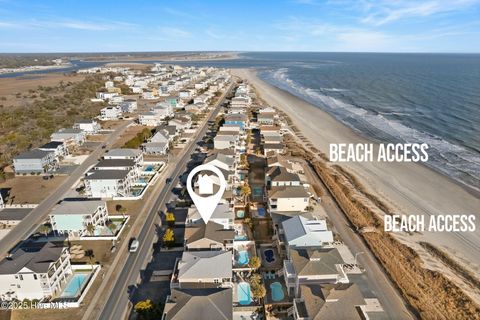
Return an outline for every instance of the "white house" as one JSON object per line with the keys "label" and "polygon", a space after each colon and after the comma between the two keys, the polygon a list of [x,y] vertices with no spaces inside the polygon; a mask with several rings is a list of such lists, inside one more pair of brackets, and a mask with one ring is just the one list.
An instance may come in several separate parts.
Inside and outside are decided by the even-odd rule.
{"label": "white house", "polygon": [[85,187],[85,191],[88,196],[95,198],[110,198],[120,196],[124,197],[129,195],[132,182],[130,172],[129,170],[93,170],[88,173],[84,179]]}
{"label": "white house", "polygon": [[52,142],[53,141],[58,141],[63,142],[68,146],[77,146],[81,145],[85,142],[86,136],[85,132],[79,129],[65,129],[65,128],[53,133],[50,137]]}
{"label": "white house", "polygon": [[285,240],[285,244],[288,254],[288,249],[293,248],[311,248],[315,247],[320,248],[333,243],[334,240],[332,231],[328,230],[326,220],[322,219],[308,219],[300,214],[299,216],[295,216],[282,222],[282,227]]}
{"label": "white house", "polygon": [[137,166],[142,166],[143,164],[143,155],[141,151],[137,149],[132,149],[124,148],[126,149],[121,148],[123,149],[112,149],[107,152],[104,156],[103,158],[106,159],[130,159],[134,161]]}
{"label": "white house", "polygon": [[281,187],[273,187],[269,190],[268,195],[268,200],[270,211],[275,212],[305,212],[307,207],[309,204],[309,195],[303,186],[285,186]]}
{"label": "white house", "polygon": [[178,133],[179,132],[180,132],[186,129],[187,129],[191,128],[192,124],[191,118],[190,118],[186,116],[181,116],[173,119],[169,120],[169,125],[174,125],[176,128]]}
{"label": "white house", "polygon": [[46,151],[54,152],[56,158],[59,159],[60,157],[64,157],[68,155],[68,151],[67,147],[65,143],[60,141],[51,141],[38,148],[39,150]]}
{"label": "white house", "polygon": [[101,128],[100,123],[99,125],[97,121],[94,120],[82,119],[76,121],[73,127],[75,129],[79,129],[83,131],[88,135],[89,134],[96,134]]}
{"label": "white house", "polygon": [[121,103],[120,104],[121,111],[125,113],[131,113],[137,110],[138,104],[136,100],[130,99],[126,99],[128,100],[125,100]]}
{"label": "white house", "polygon": [[49,215],[50,220],[53,231],[66,234],[72,237],[77,237],[89,235],[94,235],[89,233],[88,226],[91,225],[94,227],[101,226],[105,226],[108,219],[108,211],[105,201],[97,200],[64,200],[53,209]]}
{"label": "white house", "polygon": [[[234,212],[230,207],[228,203],[220,202],[216,207],[209,220],[218,224],[222,225],[224,229],[232,229],[234,222]],[[195,206],[191,206],[188,210],[186,221],[186,226],[194,226],[203,223],[203,219]]]}
{"label": "white house", "polygon": [[162,120],[161,116],[157,113],[150,111],[146,112],[140,113],[138,118],[139,124],[147,126],[157,126],[161,124]]}
{"label": "white house", "polygon": [[223,135],[217,134],[214,138],[214,148],[219,150],[224,149],[235,149],[237,146],[239,142],[239,136],[237,135]]}
{"label": "white house", "polygon": [[100,116],[102,120],[115,120],[119,119],[122,115],[122,111],[120,107],[116,106],[108,106],[100,110],[101,111]]}
{"label": "white house", "polygon": [[37,149],[32,149],[16,156],[13,160],[13,164],[16,175],[17,174],[44,173],[51,170],[55,169],[57,164],[55,152],[53,151],[45,151]]}
{"label": "white house", "polygon": [[41,300],[59,295],[62,287],[73,272],[70,263],[70,257],[67,247],[57,246],[50,242],[42,242],[37,244],[30,244],[24,245],[15,251],[9,256],[0,261],[0,300],[5,301],[16,299],[21,301],[25,299],[36,299]]}

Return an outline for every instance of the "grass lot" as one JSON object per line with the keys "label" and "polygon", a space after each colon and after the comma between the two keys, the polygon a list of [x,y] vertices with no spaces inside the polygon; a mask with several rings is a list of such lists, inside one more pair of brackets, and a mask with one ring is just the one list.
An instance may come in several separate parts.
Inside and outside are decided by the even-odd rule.
{"label": "grass lot", "polygon": [[113,146],[113,148],[120,148],[124,146],[126,142],[132,139],[133,138],[144,129],[146,128],[153,129],[153,127],[149,127],[137,125],[133,125],[128,127],[116,141]]}
{"label": "grass lot", "polygon": [[38,204],[60,186],[66,178],[66,176],[56,176],[52,179],[48,180],[43,180],[42,176],[17,176],[4,182],[0,183],[0,189],[10,189],[9,194],[8,203],[11,203],[13,198],[13,204]]}

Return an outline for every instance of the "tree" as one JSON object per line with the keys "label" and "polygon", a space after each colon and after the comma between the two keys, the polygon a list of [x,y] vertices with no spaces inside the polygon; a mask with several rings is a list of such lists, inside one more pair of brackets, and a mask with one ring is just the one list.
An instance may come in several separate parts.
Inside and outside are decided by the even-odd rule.
{"label": "tree", "polygon": [[266,289],[263,284],[258,284],[260,285],[251,286],[251,288],[252,294],[255,299],[260,299],[265,297],[266,293]]}
{"label": "tree", "polygon": [[93,251],[92,249],[89,249],[85,250],[85,256],[89,258],[90,264],[92,264],[92,261],[95,256]]}
{"label": "tree", "polygon": [[117,213],[122,214],[123,218],[125,218],[125,214],[127,211],[127,209],[120,204],[117,204],[115,208],[117,212]]}
{"label": "tree", "polygon": [[251,189],[249,185],[248,184],[244,184],[241,188],[240,190],[240,194],[244,197],[244,204],[247,204],[247,198],[249,197],[251,193]]}
{"label": "tree", "polygon": [[44,224],[39,227],[39,232],[44,234],[46,238],[47,236],[48,238],[48,234],[52,231],[51,225],[49,224]]}
{"label": "tree", "polygon": [[250,278],[249,281],[251,285],[251,286],[260,285],[262,281],[262,277],[258,273],[254,273]]}
{"label": "tree", "polygon": [[88,223],[86,227],[86,231],[91,235],[94,235],[95,229],[95,225],[91,223]]}
{"label": "tree", "polygon": [[173,213],[169,212],[167,212],[166,215],[166,221],[169,227],[173,227],[175,224],[175,215]]}
{"label": "tree", "polygon": [[252,257],[251,257],[248,264],[250,268],[257,269],[261,266],[261,261],[259,257],[255,256],[254,256]]}
{"label": "tree", "polygon": [[141,315],[145,316],[146,315],[154,309],[154,303],[149,299],[141,301],[135,304],[134,309],[135,311]]}
{"label": "tree", "polygon": [[175,241],[175,236],[172,228],[168,228],[163,236],[163,241],[165,246],[167,247],[171,247],[174,245]]}
{"label": "tree", "polygon": [[308,206],[304,209],[309,212],[315,211],[314,210],[313,206]]}

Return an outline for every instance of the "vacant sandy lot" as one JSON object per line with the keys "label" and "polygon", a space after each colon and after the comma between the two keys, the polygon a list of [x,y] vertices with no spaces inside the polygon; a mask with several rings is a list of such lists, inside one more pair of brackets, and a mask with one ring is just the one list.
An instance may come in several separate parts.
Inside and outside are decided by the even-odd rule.
{"label": "vacant sandy lot", "polygon": [[52,179],[48,180],[43,180],[42,176],[18,176],[1,183],[0,184],[0,189],[10,189],[8,202],[10,204],[13,198],[13,204],[38,204],[61,185],[67,176],[56,176]]}
{"label": "vacant sandy lot", "polygon": [[113,148],[119,148],[123,147],[125,143],[134,137],[145,128],[153,129],[153,127],[149,127],[138,125],[133,125],[128,127],[116,141],[113,146]]}

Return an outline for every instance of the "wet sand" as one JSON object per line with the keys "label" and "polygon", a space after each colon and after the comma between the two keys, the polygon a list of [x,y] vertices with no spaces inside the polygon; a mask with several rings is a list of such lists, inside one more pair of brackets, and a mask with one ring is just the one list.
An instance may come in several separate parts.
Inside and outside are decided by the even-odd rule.
{"label": "wet sand", "polygon": [[[421,235],[415,235],[409,241],[428,241],[442,249],[475,272],[480,272],[480,233],[478,220],[480,204],[480,197],[468,191],[453,180],[422,165],[415,163],[388,163],[368,162],[366,163],[338,163],[343,167],[355,175],[364,186],[387,203],[398,214],[424,214],[428,215],[449,214],[477,214],[476,223],[477,228],[475,232],[464,232],[440,233],[426,232]],[[288,114],[294,123],[316,148],[328,155],[329,143],[370,143],[372,142],[362,137],[319,108],[283,90],[277,88],[259,79],[253,69],[232,69],[232,74],[248,80],[257,90],[259,96],[271,105],[276,107]]]}

